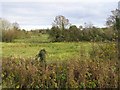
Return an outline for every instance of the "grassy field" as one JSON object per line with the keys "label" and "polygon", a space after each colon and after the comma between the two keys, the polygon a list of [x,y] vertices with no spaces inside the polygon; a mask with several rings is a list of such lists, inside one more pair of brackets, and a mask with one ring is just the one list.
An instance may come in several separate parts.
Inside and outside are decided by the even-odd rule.
{"label": "grassy field", "polygon": [[54,43],[50,42],[49,36],[46,34],[36,34],[38,35],[33,35],[29,38],[23,38],[14,40],[14,43],[2,43],[2,52],[3,50],[2,56],[5,57],[11,57],[11,56],[15,57],[30,58],[30,57],[33,58],[36,56],[41,49],[45,49],[47,52],[47,57],[46,57],[48,61],[59,60],[67,60],[72,58],[79,57],[80,53],[81,48],[82,49],[86,49],[85,50],[86,55],[85,53],[86,56],[91,46],[91,43],[87,42],[60,42]]}
{"label": "grassy field", "polygon": [[[10,43],[0,43],[1,46],[2,44],[2,84],[3,88],[114,88],[118,87],[118,67],[117,63],[118,63],[116,51],[116,44],[111,42],[104,43],[102,42],[94,42],[96,43],[90,42],[56,42],[54,43],[50,42],[47,35],[35,35],[37,36],[32,36],[29,38],[23,38],[14,40],[14,42]],[[35,59],[35,57],[41,49],[45,49],[47,53],[46,58],[47,64],[46,69],[44,68],[43,63],[39,62]]]}
{"label": "grassy field", "polygon": [[48,34],[44,34],[38,33],[40,34],[35,34],[31,35],[30,33],[30,36],[26,38],[22,38],[16,39],[13,41],[16,43],[43,43],[50,42],[49,35]]}
{"label": "grassy field", "polygon": [[[32,37],[27,38],[23,38],[14,40],[14,42],[10,43],[0,43],[2,46],[2,57],[10,57],[31,58],[35,58],[35,57],[41,49],[45,49],[47,53],[46,58],[47,61],[56,61],[67,60],[76,58],[80,58],[80,54],[83,53],[84,55],[85,56],[89,58],[89,53],[93,46],[94,43],[95,45],[102,44],[97,42],[96,43],[90,42],[53,42],[55,43],[50,42],[49,35],[47,34],[38,34],[34,35],[30,36]],[[102,43],[103,44],[103,41]]]}
{"label": "grassy field", "polygon": [[59,43],[2,43],[2,48],[3,54],[2,52],[3,57],[8,57],[12,56],[17,57],[27,58],[31,57],[34,58],[37,54],[39,51],[40,50],[44,48],[47,52],[47,60],[66,60],[72,58],[79,57],[80,53],[81,48],[82,49],[86,49],[85,50],[87,56],[87,52],[90,50],[91,44],[92,43],[84,42],[78,42],[80,43],[72,42],[71,43],[65,42],[61,42]]}

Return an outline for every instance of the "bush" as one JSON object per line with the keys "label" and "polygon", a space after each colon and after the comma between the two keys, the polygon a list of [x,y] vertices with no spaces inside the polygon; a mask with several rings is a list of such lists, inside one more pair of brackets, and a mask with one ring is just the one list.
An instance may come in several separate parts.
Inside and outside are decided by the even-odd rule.
{"label": "bush", "polygon": [[97,43],[97,46],[94,42],[93,44],[95,45],[92,45],[92,50],[90,51],[90,55],[91,59],[98,60],[98,61],[101,60],[117,60],[118,58],[117,59],[118,55],[117,52],[118,50],[116,44],[116,42],[100,42],[102,43]]}
{"label": "bush", "polygon": [[82,30],[78,29],[75,25],[71,25],[69,29],[66,29],[62,30],[57,27],[52,27],[50,31],[49,32],[50,38],[51,38],[53,42],[61,42],[65,41],[69,42],[73,42],[76,41],[74,42],[83,41],[107,41],[105,40],[111,41],[116,40],[116,34],[115,30],[114,30],[111,28],[103,28],[105,29],[98,28],[92,27],[94,28],[85,28]]}
{"label": "bush", "polygon": [[50,88],[117,88],[118,86],[118,78],[117,61],[113,60],[109,61],[109,62],[105,60],[100,62],[89,60],[72,59],[68,61],[61,62],[56,62],[50,63],[48,64],[46,70],[43,68],[41,63],[30,58],[29,59],[17,58],[12,57],[10,58],[3,58],[2,77],[2,82],[3,88],[47,88],[45,89]]}

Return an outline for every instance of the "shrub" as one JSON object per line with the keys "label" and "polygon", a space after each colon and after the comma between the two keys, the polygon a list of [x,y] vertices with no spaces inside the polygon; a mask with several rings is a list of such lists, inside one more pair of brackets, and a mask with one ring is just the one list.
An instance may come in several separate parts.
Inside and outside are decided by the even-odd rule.
{"label": "shrub", "polygon": [[117,61],[115,60],[109,60],[109,63],[107,60],[101,61],[95,61],[84,59],[85,60],[76,59],[72,59],[68,61],[60,62],[62,63],[58,62],[49,63],[47,66],[46,70],[43,68],[40,62],[33,60],[35,59],[30,59],[16,58],[13,57],[9,58],[3,58],[2,78],[2,82],[3,88],[47,88],[45,89],[50,88],[117,88],[118,86],[118,78]]}

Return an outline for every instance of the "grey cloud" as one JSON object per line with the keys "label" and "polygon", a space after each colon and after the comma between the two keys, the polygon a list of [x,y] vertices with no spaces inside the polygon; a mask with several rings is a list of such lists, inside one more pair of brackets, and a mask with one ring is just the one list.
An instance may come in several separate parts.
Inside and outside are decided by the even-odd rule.
{"label": "grey cloud", "polygon": [[111,10],[117,8],[117,3],[115,2],[99,2],[88,3],[82,2],[76,3],[78,2],[69,3],[71,2],[65,3],[64,2],[58,3],[53,3],[55,2],[49,3],[45,2],[43,3],[39,3],[29,2],[31,3],[26,2],[22,2],[20,3],[3,3],[2,6],[2,11],[3,17],[4,17],[11,21],[16,21],[21,24],[21,26],[29,25],[33,26],[34,25],[42,25],[40,26],[47,25],[51,25],[55,16],[59,15],[63,15],[70,20],[71,23],[78,25],[85,22],[92,22],[93,24],[95,23],[97,25],[103,25],[105,23],[105,19],[111,14]]}

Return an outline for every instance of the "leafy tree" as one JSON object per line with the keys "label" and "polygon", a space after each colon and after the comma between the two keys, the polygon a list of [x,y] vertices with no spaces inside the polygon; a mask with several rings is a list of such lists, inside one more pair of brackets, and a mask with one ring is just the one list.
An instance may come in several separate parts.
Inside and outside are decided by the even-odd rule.
{"label": "leafy tree", "polygon": [[106,25],[109,27],[114,26],[114,28],[117,22],[117,19],[120,18],[120,10],[117,9],[110,12],[112,12],[112,16],[111,14],[110,17],[107,18]]}
{"label": "leafy tree", "polygon": [[51,38],[53,42],[59,42],[65,40],[63,39],[64,37],[62,34],[62,30],[61,30],[57,27],[52,27],[49,33],[50,37]]}
{"label": "leafy tree", "polygon": [[79,32],[78,28],[74,25],[72,25],[71,27],[70,25],[69,31],[70,37],[70,41],[79,41]]}

